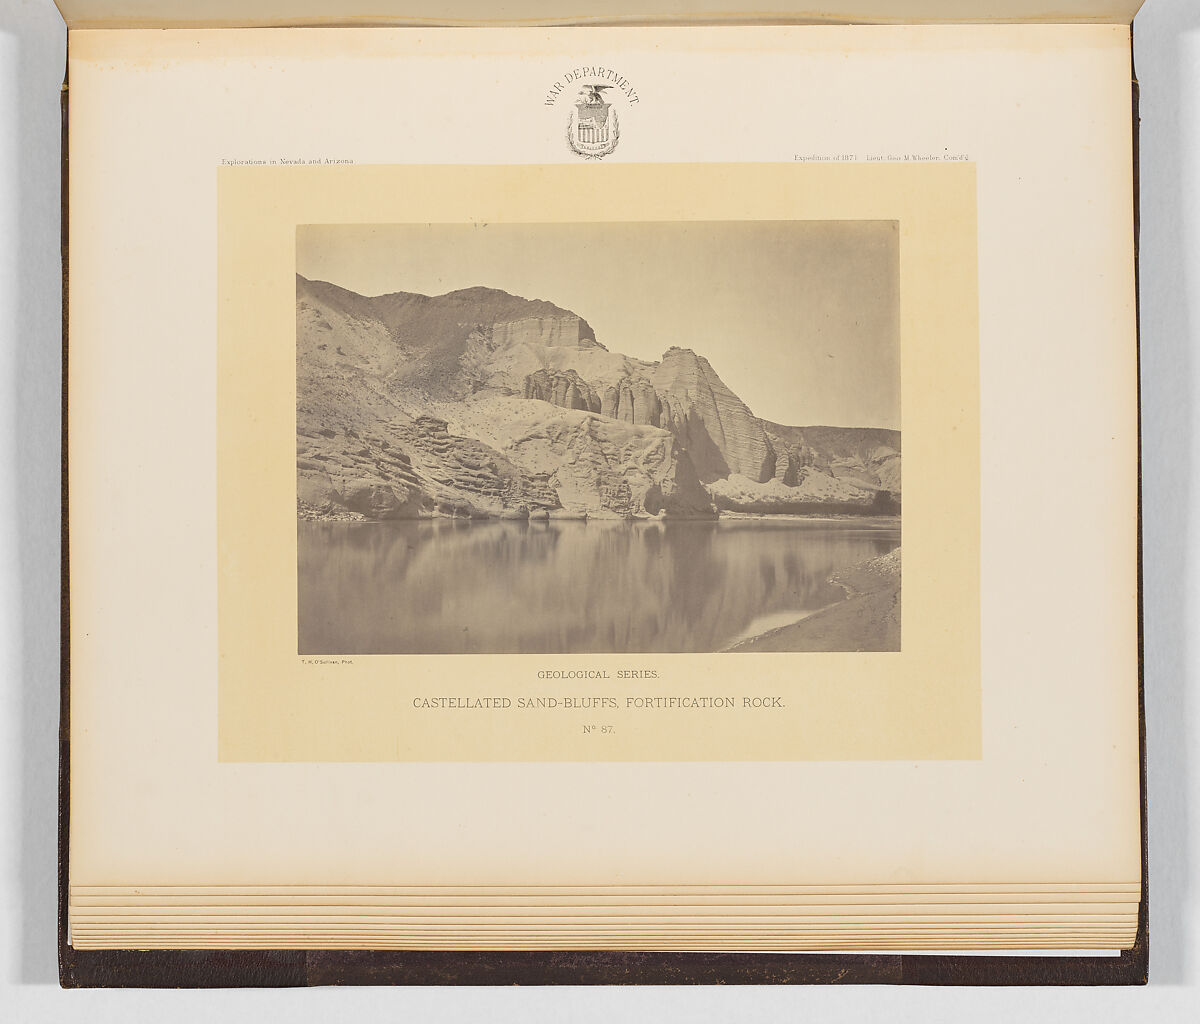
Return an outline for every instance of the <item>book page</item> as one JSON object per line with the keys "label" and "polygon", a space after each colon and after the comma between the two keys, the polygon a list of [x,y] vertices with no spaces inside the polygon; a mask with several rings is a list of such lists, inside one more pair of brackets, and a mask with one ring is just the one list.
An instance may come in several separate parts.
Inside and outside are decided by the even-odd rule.
{"label": "book page", "polygon": [[[71,53],[72,882],[81,885],[1128,883],[1138,882],[1135,364],[1128,31],[1125,27],[757,30],[74,32]],[[725,297],[713,258],[693,264],[681,304],[699,316],[687,338],[601,327],[655,305],[626,274],[588,308],[551,291],[641,248],[659,255],[644,281],[670,282],[661,266],[720,251],[741,274],[755,253],[781,254]],[[496,597],[471,602],[517,543],[523,575],[550,536],[615,578],[578,581],[582,592],[631,581],[624,620],[602,599],[540,633],[521,620],[539,590],[530,583],[494,625]],[[727,304],[750,323],[784,267],[798,292],[840,297],[844,321],[873,316],[870,369],[860,339],[831,328],[819,353],[809,332],[764,327],[722,363],[701,344]],[[786,596],[823,585],[873,564],[906,599],[891,631],[884,613],[818,646],[809,617],[827,608],[819,589],[797,604],[774,600],[769,565]],[[420,350],[398,311],[383,349],[359,300],[466,293],[461,316],[431,305],[452,359]],[[790,578],[760,515],[800,516],[813,489],[847,507],[786,551],[834,550],[839,564],[797,563]],[[658,419],[604,415],[610,370],[563,362],[564,347],[606,367],[618,353]],[[385,575],[399,564],[444,612],[408,634],[392,626],[427,609],[371,617],[407,598]],[[695,569],[686,604],[728,599],[674,622],[648,568]],[[834,452],[816,427],[894,432],[868,450]],[[475,287],[550,305],[555,312],[487,314]],[[503,252],[547,284],[533,295],[505,288]],[[908,459],[898,506],[860,507],[893,494],[888,460]],[[519,254],[540,243],[560,249],[567,273]],[[577,468],[598,450],[616,468],[611,479]],[[699,362],[719,416],[695,400]],[[856,278],[841,250],[878,259]],[[715,527],[670,513],[720,511]],[[797,321],[780,286],[776,319]],[[480,638],[438,636],[447,620]],[[417,511],[411,527],[378,512]],[[537,614],[570,615],[566,597]]]}
{"label": "book page", "polygon": [[458,0],[452,3],[415,2],[411,0],[376,0],[366,7],[354,0],[136,0],[55,0],[71,28],[131,28],[319,25],[413,25],[660,24],[677,22],[712,23],[844,22],[849,23],[990,22],[1042,21],[1057,24],[1079,21],[1130,24],[1142,0],[953,0],[826,0],[817,6],[802,0],[781,0],[768,6],[746,5],[742,8],[717,0],[690,0],[683,12],[678,5],[632,0],[597,0],[577,6],[545,0],[527,0],[506,4],[501,12],[481,0]]}

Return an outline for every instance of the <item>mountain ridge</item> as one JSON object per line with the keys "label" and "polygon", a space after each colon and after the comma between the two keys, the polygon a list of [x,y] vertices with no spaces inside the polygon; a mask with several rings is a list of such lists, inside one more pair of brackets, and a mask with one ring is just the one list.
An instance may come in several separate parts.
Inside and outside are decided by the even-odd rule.
{"label": "mountain ridge", "polygon": [[626,356],[601,344],[586,319],[543,299],[528,299],[482,285],[431,296],[399,291],[372,297],[297,274],[297,433],[298,509],[305,517],[381,518],[436,514],[541,518],[555,515],[712,517],[718,510],[786,513],[896,511],[900,492],[900,433],[882,428],[793,427],[758,418],[722,380],[705,357],[686,346],[670,344],[657,363]]}

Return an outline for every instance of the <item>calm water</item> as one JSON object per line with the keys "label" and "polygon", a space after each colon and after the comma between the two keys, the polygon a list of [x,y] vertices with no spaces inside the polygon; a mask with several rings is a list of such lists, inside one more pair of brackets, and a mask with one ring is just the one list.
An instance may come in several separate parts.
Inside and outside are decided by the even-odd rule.
{"label": "calm water", "polygon": [[715,523],[609,522],[518,523],[442,521],[333,523],[299,522],[299,633],[301,654],[694,652],[721,650],[734,641],[798,619],[843,597],[842,590],[826,581],[834,570],[890,551],[901,543],[898,523],[730,520]]}

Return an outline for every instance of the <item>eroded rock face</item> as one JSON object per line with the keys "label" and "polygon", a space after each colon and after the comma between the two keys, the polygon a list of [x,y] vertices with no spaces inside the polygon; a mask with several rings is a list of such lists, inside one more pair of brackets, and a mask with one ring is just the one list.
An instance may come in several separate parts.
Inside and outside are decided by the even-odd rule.
{"label": "eroded rock face", "polygon": [[688,454],[676,445],[674,473],[665,476],[657,483],[658,493],[649,492],[644,499],[645,508],[653,515],[659,510],[669,518],[706,518],[715,514],[715,506],[710,495],[701,482]]}
{"label": "eroded rock face", "polygon": [[421,504],[418,493],[402,486],[398,489],[403,493],[397,493],[397,485],[369,479],[348,479],[343,485],[342,496],[344,506],[349,510],[376,519],[409,518],[420,511]]}
{"label": "eroded rock face", "polygon": [[[776,457],[762,424],[716,374],[707,360],[688,349],[670,348],[648,378],[624,376],[615,383],[594,387],[573,371],[539,371],[526,378],[525,396],[540,399],[564,408],[585,408],[622,422],[667,428],[687,452],[702,481],[710,482],[735,473],[760,482],[771,479],[776,474]],[[598,405],[592,399],[597,390],[600,394]]]}
{"label": "eroded rock face", "polygon": [[761,423],[717,375],[707,360],[688,349],[671,347],[651,378],[665,409],[665,424],[689,451],[701,479],[707,483],[734,473],[759,482],[771,479],[775,472],[775,456]]}
{"label": "eroded rock face", "polygon": [[615,384],[605,386],[602,391],[601,412],[605,416],[624,422],[642,425],[662,426],[662,403],[652,384],[645,379],[623,377]]}
{"label": "eroded rock face", "polygon": [[371,519],[415,518],[428,510],[428,499],[421,489],[395,479],[384,479],[363,467],[331,461],[324,467],[309,460],[299,460],[297,494],[299,504],[317,513],[351,512]]}
{"label": "eroded rock face", "polygon": [[557,371],[543,369],[525,377],[525,398],[542,400],[561,408],[582,410],[601,413],[602,404],[594,389],[573,370]]}
{"label": "eroded rock face", "polygon": [[797,484],[787,485],[776,478],[764,483],[751,480],[736,474],[710,484],[708,489],[719,508],[761,514],[811,514],[824,508],[832,511],[845,512],[870,508],[878,492],[808,468],[800,469]]}
{"label": "eroded rock face", "polygon": [[560,370],[541,369],[525,377],[524,397],[545,401],[561,408],[585,410],[598,413],[607,418],[637,425],[661,426],[663,408],[657,392],[648,380],[624,376],[615,383],[594,385],[585,380],[574,369]]}
{"label": "eroded rock face", "polygon": [[297,502],[304,516],[386,518],[440,514],[501,517],[711,515],[715,506],[750,511],[869,506],[879,493],[900,500],[900,445],[897,431],[834,427],[791,427],[760,420],[723,382],[703,355],[673,346],[657,364],[611,352],[598,342],[586,320],[558,306],[479,286],[434,297],[399,292],[374,298],[297,278]]}
{"label": "eroded rock face", "polygon": [[498,515],[507,510],[558,508],[560,503],[544,472],[524,472],[500,452],[476,439],[450,434],[446,421],[424,414],[413,421],[412,429],[405,432],[403,441],[415,464],[421,467],[427,490],[434,496],[440,511],[463,515]]}
{"label": "eroded rock face", "polygon": [[901,492],[901,459],[899,454],[894,453],[879,460],[874,466],[874,472],[882,488],[890,492],[897,493]]}
{"label": "eroded rock face", "polygon": [[693,517],[714,515],[712,502],[696,475],[687,454],[681,451],[670,434],[654,427],[630,425],[592,415],[555,417],[528,431],[505,452],[519,465],[555,465],[549,482],[566,512],[601,512],[620,516],[659,515]]}
{"label": "eroded rock face", "polygon": [[538,347],[553,348],[557,347],[578,348],[598,347],[594,333],[585,320],[572,314],[560,315],[532,316],[496,323],[492,326],[492,338],[496,348],[506,348],[524,344]]}

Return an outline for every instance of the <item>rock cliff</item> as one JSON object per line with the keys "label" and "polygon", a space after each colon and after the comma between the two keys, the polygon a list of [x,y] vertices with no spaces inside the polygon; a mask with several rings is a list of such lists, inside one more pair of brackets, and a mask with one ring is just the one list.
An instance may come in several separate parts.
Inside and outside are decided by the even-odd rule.
{"label": "rock cliff", "polygon": [[524,397],[528,399],[537,399],[562,408],[584,410],[602,414],[602,404],[594,389],[573,370],[559,371],[541,369],[525,378]]}
{"label": "rock cliff", "polygon": [[650,379],[664,406],[668,426],[691,453],[702,480],[707,483],[736,474],[761,483],[773,478],[776,458],[763,427],[746,406],[720,379],[706,359],[686,348],[670,347]]}
{"label": "rock cliff", "polygon": [[701,354],[672,345],[657,364],[605,349],[583,318],[551,303],[479,287],[433,297],[403,292],[373,297],[297,277],[297,460],[299,513],[309,518],[391,518],[443,514],[465,516],[713,516],[717,509],[783,512],[870,510],[893,510],[900,493],[900,441],[898,431],[827,427],[790,427],[758,419]]}

